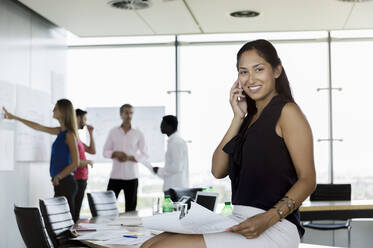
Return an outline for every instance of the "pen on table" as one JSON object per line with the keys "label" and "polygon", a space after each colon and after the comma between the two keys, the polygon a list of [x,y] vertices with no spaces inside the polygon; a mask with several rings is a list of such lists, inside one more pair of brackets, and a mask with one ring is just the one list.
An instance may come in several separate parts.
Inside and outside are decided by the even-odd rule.
{"label": "pen on table", "polygon": [[137,238],[137,236],[127,235],[123,235],[123,237],[130,238]]}

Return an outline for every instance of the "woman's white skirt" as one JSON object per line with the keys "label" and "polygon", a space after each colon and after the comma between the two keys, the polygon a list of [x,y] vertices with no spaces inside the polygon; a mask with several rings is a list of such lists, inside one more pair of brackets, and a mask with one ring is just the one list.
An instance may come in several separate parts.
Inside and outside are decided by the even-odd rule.
{"label": "woman's white skirt", "polygon": [[[257,238],[253,239],[248,239],[240,234],[228,232],[205,234],[203,235],[205,242],[207,248],[249,248],[253,247],[257,248],[296,248],[299,246],[300,240],[299,234],[296,226],[288,220],[284,219],[282,221],[277,223],[268,229]],[[246,206],[235,205],[234,208],[233,213],[230,217],[241,223],[248,218],[260,213],[266,212],[263,210],[258,208]]]}

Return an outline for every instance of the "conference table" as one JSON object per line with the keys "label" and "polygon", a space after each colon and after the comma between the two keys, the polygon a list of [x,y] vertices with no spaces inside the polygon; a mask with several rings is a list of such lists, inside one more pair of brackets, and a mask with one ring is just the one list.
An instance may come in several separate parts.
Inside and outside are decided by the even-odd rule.
{"label": "conference table", "polygon": [[[300,208],[301,221],[320,220],[343,220],[355,218],[373,218],[373,200],[354,200],[350,201],[305,201]],[[141,245],[101,245],[96,241],[82,241],[88,246],[96,248],[137,248]],[[107,223],[115,219],[115,216],[100,216],[85,220],[85,222],[94,223]],[[150,231],[141,226],[135,227],[122,226],[124,231],[133,232],[146,232],[150,233]],[[330,246],[325,246],[306,244],[301,244],[299,248],[326,248]],[[125,213],[119,216],[146,216],[145,212],[141,213],[135,212],[130,213]]]}
{"label": "conference table", "polygon": [[300,208],[300,216],[302,221],[321,220],[344,220],[356,218],[373,218],[373,200],[352,200],[350,201],[308,201],[304,202]]}
{"label": "conference table", "polygon": [[[142,245],[101,245],[96,241],[82,241],[82,242],[90,247],[95,248],[138,248]],[[337,248],[335,247],[318,245],[307,244],[304,243],[300,244],[299,248]],[[139,232],[144,231],[144,228],[140,227],[134,227],[128,228],[124,227],[125,230],[128,231],[135,232]],[[90,219],[90,223],[94,223],[96,222],[95,218]]]}
{"label": "conference table", "polygon": [[[82,241],[82,242],[90,247],[97,248],[138,248],[142,245],[101,245],[99,241],[85,240],[86,241]],[[104,223],[108,223],[111,221],[115,220],[116,216],[98,216],[100,217],[95,217],[88,219],[80,221],[81,222],[97,224],[99,223],[103,224]],[[146,232],[150,233],[150,231],[145,229],[144,227],[138,226],[137,227],[133,226],[131,227],[123,226],[123,231],[134,232]],[[303,244],[300,244],[299,248],[331,248],[330,246],[326,246],[307,244],[301,243]],[[134,213],[130,213],[120,214],[120,216],[138,216],[139,214],[135,212]]]}
{"label": "conference table", "polygon": [[[100,245],[98,241],[84,240],[85,241],[80,241],[82,242],[90,247],[97,248],[137,248],[141,246],[139,245]],[[118,217],[116,216],[100,216],[96,217],[93,217],[89,219],[81,220],[77,223],[85,223],[100,224],[104,224],[109,223],[113,221]],[[140,226],[122,226],[123,232],[150,232],[144,228]],[[132,212],[126,213],[122,213],[118,216],[120,217],[125,216],[142,216],[136,211]],[[83,235],[86,232],[82,232]]]}

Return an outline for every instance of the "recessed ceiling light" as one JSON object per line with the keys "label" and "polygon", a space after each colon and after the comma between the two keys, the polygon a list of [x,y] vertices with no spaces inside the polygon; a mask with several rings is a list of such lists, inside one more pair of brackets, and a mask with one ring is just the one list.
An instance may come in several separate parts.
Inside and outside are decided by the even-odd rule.
{"label": "recessed ceiling light", "polygon": [[259,16],[260,13],[255,11],[249,10],[245,10],[241,11],[238,11],[232,12],[231,11],[230,16],[235,17],[242,18],[246,18]]}
{"label": "recessed ceiling light", "polygon": [[136,10],[148,8],[152,5],[151,4],[150,0],[113,0],[108,2],[109,5],[114,8],[130,10]]}

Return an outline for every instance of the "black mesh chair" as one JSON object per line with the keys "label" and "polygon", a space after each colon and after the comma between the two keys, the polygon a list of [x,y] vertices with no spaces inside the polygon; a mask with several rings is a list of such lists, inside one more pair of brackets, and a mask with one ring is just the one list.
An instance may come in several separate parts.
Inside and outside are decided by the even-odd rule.
{"label": "black mesh chair", "polygon": [[119,211],[117,206],[116,199],[114,192],[111,189],[110,191],[102,192],[95,192],[87,193],[88,200],[91,213],[93,217],[100,216],[114,215],[118,215]]}
{"label": "black mesh chair", "polygon": [[[310,195],[310,201],[351,201],[351,184],[317,184],[315,191]],[[336,223],[338,224],[333,223],[329,224],[308,222],[304,222],[303,225],[304,227],[317,230],[327,231],[343,229],[347,229],[348,233],[348,248],[351,244],[351,229],[350,220],[342,219],[346,222],[342,223]],[[334,221],[338,219],[331,219],[323,217],[315,217],[314,221],[315,220],[329,220]],[[334,245],[334,238],[333,240],[333,247]]]}
{"label": "black mesh chair", "polygon": [[56,247],[88,247],[79,241],[70,240],[71,238],[76,237],[72,234],[71,230],[74,224],[74,222],[72,218],[67,200],[65,197],[54,197],[56,198],[40,199],[39,202],[40,210],[42,214],[46,228],[48,234],[55,248]]}
{"label": "black mesh chair", "polygon": [[181,197],[186,196],[190,197],[194,200],[198,191],[202,191],[204,189],[202,188],[170,188],[169,191],[170,197],[173,202],[175,202],[179,201]]}
{"label": "black mesh chair", "polygon": [[48,235],[38,208],[26,208],[14,206],[14,211],[16,218],[17,224],[21,235],[25,244],[29,248],[52,248],[54,247]]}

